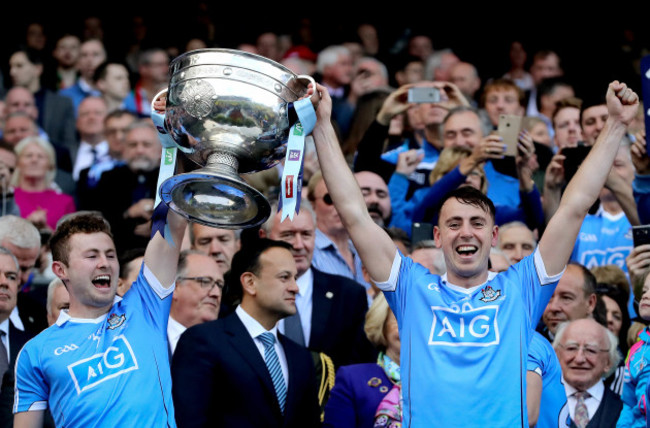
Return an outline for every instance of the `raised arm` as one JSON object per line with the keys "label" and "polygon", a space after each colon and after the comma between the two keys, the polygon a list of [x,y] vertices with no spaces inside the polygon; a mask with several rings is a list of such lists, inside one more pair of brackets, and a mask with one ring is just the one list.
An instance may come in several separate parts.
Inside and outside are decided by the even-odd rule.
{"label": "raised arm", "polygon": [[631,225],[640,225],[639,215],[638,215],[636,202],[633,193],[632,187],[616,170],[612,169],[605,183],[605,187],[609,189],[621,207]]}
{"label": "raised arm", "polygon": [[633,163],[635,168],[635,177],[633,183],[633,193],[637,207],[637,213],[641,224],[646,224],[650,223],[650,156],[647,152],[646,147],[646,131],[640,131],[635,137],[630,149]]}
{"label": "raised arm", "polygon": [[167,214],[167,222],[169,226],[169,231],[175,245],[171,246],[167,241],[160,233],[156,233],[152,238],[147,246],[144,258],[145,264],[156,277],[163,287],[168,288],[174,283],[182,239],[187,226],[187,221],[181,216],[170,209]]}
{"label": "raised arm", "polygon": [[581,225],[589,209],[597,198],[607,178],[622,139],[626,132],[627,126],[634,118],[638,110],[639,100],[637,95],[623,83],[616,81],[609,84],[607,92],[607,104],[609,116],[606,123],[597,140],[583,163],[567,186],[557,210],[551,219],[540,241],[539,248],[548,275],[554,275],[560,273],[564,268],[569,258],[575,243]]}
{"label": "raised arm", "polygon": [[44,410],[40,410],[38,411],[33,411],[21,412],[14,414],[14,427],[19,428],[42,428],[44,420]]}
{"label": "raised arm", "polygon": [[542,200],[542,205],[546,224],[548,224],[557,210],[559,206],[562,194],[562,188],[565,184],[563,163],[566,158],[564,154],[558,153],[553,156],[553,157],[546,170],[544,182],[544,188]]}
{"label": "raised arm", "polygon": [[327,188],[341,219],[349,234],[359,254],[364,265],[374,280],[382,282],[388,280],[396,250],[394,243],[386,233],[369,216],[363,197],[356,180],[346,162],[330,120],[332,101],[327,91],[322,85],[317,85],[317,89],[321,94],[322,98],[317,110],[317,123],[312,133],[315,143],[321,169]]}

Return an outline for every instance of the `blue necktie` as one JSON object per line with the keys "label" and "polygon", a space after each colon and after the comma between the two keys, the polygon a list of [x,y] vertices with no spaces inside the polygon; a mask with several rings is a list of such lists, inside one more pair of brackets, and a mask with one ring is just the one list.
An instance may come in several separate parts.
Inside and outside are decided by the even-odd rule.
{"label": "blue necktie", "polygon": [[279,405],[283,414],[285,408],[287,393],[287,389],[282,370],[277,354],[274,347],[275,337],[271,332],[265,332],[258,336],[264,345],[265,349],[264,358],[272,380],[276,393]]}

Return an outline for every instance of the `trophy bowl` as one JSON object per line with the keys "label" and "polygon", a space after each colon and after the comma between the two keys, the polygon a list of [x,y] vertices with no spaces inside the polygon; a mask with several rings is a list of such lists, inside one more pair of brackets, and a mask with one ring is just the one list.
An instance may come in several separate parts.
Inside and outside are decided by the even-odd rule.
{"label": "trophy bowl", "polygon": [[270,205],[262,193],[242,180],[239,174],[261,171],[273,167],[284,158],[290,129],[289,104],[307,95],[308,83],[315,83],[310,76],[299,76],[280,64],[261,56],[242,51],[229,49],[199,49],[182,54],[171,62],[164,123],[165,129],[181,152],[194,163],[198,165],[198,169],[172,176],[163,182],[160,188],[161,199],[173,210],[191,221],[219,228],[238,229],[258,226],[270,216]]}

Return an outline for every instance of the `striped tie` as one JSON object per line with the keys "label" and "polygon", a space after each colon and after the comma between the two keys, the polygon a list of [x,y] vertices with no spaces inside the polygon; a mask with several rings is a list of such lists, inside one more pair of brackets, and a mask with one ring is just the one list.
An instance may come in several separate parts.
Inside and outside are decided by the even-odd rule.
{"label": "striped tie", "polygon": [[285,383],[283,374],[277,354],[274,347],[275,337],[271,332],[265,332],[258,336],[258,338],[263,344],[265,348],[264,358],[271,377],[282,413],[284,413],[285,406],[287,395],[287,388]]}

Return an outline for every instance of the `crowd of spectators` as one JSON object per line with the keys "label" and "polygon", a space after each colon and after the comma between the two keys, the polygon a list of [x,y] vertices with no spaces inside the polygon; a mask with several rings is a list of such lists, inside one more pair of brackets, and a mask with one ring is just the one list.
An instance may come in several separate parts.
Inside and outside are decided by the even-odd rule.
{"label": "crowd of spectators", "polygon": [[[607,123],[606,82],[615,77],[641,94],[640,58],[647,52],[630,31],[596,76],[584,78],[593,68],[569,57],[567,49],[512,38],[489,54],[493,58],[505,58],[501,71],[465,46],[440,45],[432,33],[406,27],[401,32],[360,21],[351,32],[325,38],[308,18],[287,29],[258,30],[237,39],[224,37],[208,11],[201,8],[192,22],[195,31],[172,41],[144,16],[133,16],[133,34],[128,43],[115,43],[109,21],[90,15],[74,30],[56,31],[42,21],[30,22],[2,60],[0,95],[0,245],[15,255],[19,276],[8,286],[5,266],[0,288],[14,294],[6,301],[0,297],[0,426],[10,426],[15,378],[12,373],[22,344],[56,322],[70,297],[57,275],[49,242],[58,224],[76,212],[92,212],[108,221],[120,266],[118,296],[125,296],[137,276],[151,235],[162,146],[150,117],[153,97],[168,85],[170,61],[193,49],[226,48],[252,52],[280,63],[295,73],[312,75],[332,97],[332,121],[345,158],[361,190],[371,218],[390,235],[398,249],[435,275],[445,276],[445,257],[432,238],[445,195],[456,188],[473,187],[494,201],[499,235],[489,259],[491,272],[502,272],[532,254],[560,203],[563,191]],[[277,201],[283,164],[242,177],[274,203],[270,218],[261,227],[234,231],[190,223],[182,243],[166,336],[171,362],[177,425],[271,426],[390,427],[402,420],[400,400],[400,344],[398,322],[366,268],[329,194],[310,136],[306,140],[303,203],[293,222],[281,222]],[[650,244],[634,246],[632,227],[650,223],[650,168],[642,103],[623,139],[604,187],[582,225],[567,267],[536,328],[527,363],[528,425],[557,426],[567,420],[578,426],[617,426],[645,426],[645,399],[650,293]],[[250,316],[270,331],[276,327],[282,334],[271,347],[280,348],[277,370],[292,381],[284,392],[270,378],[263,381],[278,394],[278,402],[257,391],[258,361],[246,354],[259,352],[267,359],[268,345],[241,339],[251,331],[252,321],[244,321],[246,330],[231,320]],[[255,277],[289,264],[298,284],[291,293],[297,312],[270,301],[275,297],[255,289]],[[513,155],[506,155],[500,117],[523,117]],[[434,103],[409,103],[408,93],[414,86],[437,89],[442,100]],[[43,423],[61,422],[61,415],[49,408]],[[214,320],[230,320],[211,330]],[[460,400],[471,391],[457,391]],[[306,354],[314,365],[303,365]]]}

